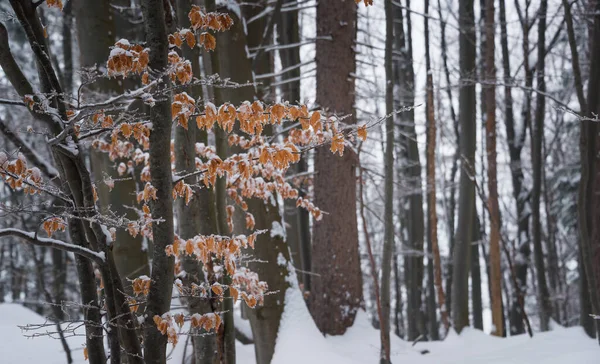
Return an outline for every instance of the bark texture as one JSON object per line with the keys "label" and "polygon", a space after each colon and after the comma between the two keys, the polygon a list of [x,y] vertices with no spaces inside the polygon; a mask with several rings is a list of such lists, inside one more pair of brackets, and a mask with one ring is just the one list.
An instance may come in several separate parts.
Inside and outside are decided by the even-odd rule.
{"label": "bark texture", "polygon": [[[172,124],[171,111],[171,97],[167,94],[150,109],[150,120],[153,126],[150,136],[150,165],[151,183],[157,190],[156,197],[151,206],[152,218],[165,220],[159,223],[152,223],[153,245],[153,254],[151,274],[151,284],[147,302],[144,338],[144,356],[147,364],[153,363],[161,364],[166,362],[166,349],[167,337],[159,331],[153,321],[154,315],[162,315],[170,309],[173,278],[173,258],[166,255],[165,250],[166,246],[173,243],[174,235],[172,185],[172,180],[170,154],[170,144]],[[144,0],[141,5],[145,20],[146,44],[150,49],[150,58],[149,67],[154,70],[159,71],[165,70],[167,66],[168,44],[165,17],[165,11],[162,0]],[[163,77],[163,85],[168,87],[170,83],[168,77]]]}
{"label": "bark texture", "polygon": [[[314,180],[314,203],[322,210],[332,214],[325,214],[322,220],[314,223],[312,254],[312,271],[319,275],[311,283],[310,309],[318,328],[325,334],[341,335],[353,324],[356,312],[362,302],[362,280],[359,257],[356,206],[356,167],[358,163],[356,154],[348,147],[342,158],[331,153],[327,145],[316,149],[314,165],[316,173]],[[317,103],[328,114],[346,115],[351,114],[345,121],[350,124],[355,123],[353,106],[355,94],[353,74],[355,70],[355,60],[354,43],[356,28],[356,3],[348,0],[320,1],[317,6],[317,37],[331,36],[333,40],[319,39],[316,45],[317,81]]]}
{"label": "bark texture", "polygon": [[461,133],[460,149],[461,153],[461,169],[459,187],[459,206],[456,236],[453,252],[452,315],[454,329],[460,333],[464,327],[469,325],[468,282],[470,256],[472,236],[472,222],[474,211],[475,187],[472,178],[474,174],[475,155],[476,101],[475,87],[473,80],[476,67],[475,61],[476,53],[475,47],[476,39],[473,4],[473,0],[459,0],[459,19],[460,37],[459,35],[461,86],[459,96],[459,118]]}
{"label": "bark texture", "polygon": [[488,169],[488,207],[490,215],[490,268],[492,320],[493,327],[492,334],[496,336],[502,336],[503,328],[502,291],[502,280],[500,246],[500,213],[498,201],[497,176],[496,127],[496,106],[495,79],[496,75],[495,64],[495,21],[494,17],[495,13],[494,1],[487,0],[485,11],[485,34],[486,38],[485,83],[484,87],[486,102],[486,142]]}

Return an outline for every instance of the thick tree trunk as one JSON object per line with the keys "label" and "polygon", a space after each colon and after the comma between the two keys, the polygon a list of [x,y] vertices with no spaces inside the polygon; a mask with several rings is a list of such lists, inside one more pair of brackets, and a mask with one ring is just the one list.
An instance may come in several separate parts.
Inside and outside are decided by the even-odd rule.
{"label": "thick tree trunk", "polygon": [[[192,238],[198,234],[205,235],[216,234],[216,228],[214,214],[214,198],[212,198],[213,191],[206,188],[194,188],[194,196],[187,206],[182,198],[176,200],[175,206],[178,224],[178,235],[185,240]],[[195,162],[196,157],[195,148],[196,141],[208,145],[207,132],[198,130],[196,123],[190,121],[187,130],[180,126],[175,128],[175,170],[180,174],[190,173],[196,171]],[[208,333],[201,329],[196,329],[195,335],[191,338],[193,345],[193,356],[195,364],[214,364],[217,360],[215,335]],[[184,284],[187,286],[193,283],[200,284],[206,281],[202,265],[195,256],[186,256],[181,259],[186,274]],[[205,298],[192,296],[187,298],[187,306],[190,314],[205,314],[213,311],[210,301]],[[189,21],[188,14],[194,2],[190,0],[177,0],[176,7],[178,26],[184,28],[189,28]],[[197,47],[191,49],[185,46],[181,48],[183,57],[191,62],[194,75],[200,75],[200,66],[199,61],[200,53]],[[186,88],[187,93],[196,100],[202,98],[202,89],[199,85]],[[198,177],[190,177],[183,182],[195,186],[198,182]]]}
{"label": "thick tree trunk", "polygon": [[[356,313],[362,303],[362,279],[360,267],[356,207],[356,168],[358,163],[356,154],[350,149],[341,157],[332,154],[327,145],[316,149],[314,166],[316,173],[314,180],[314,204],[329,214],[324,215],[322,220],[315,222],[312,249],[312,271],[319,275],[311,283],[310,309],[318,328],[325,334],[336,335],[342,334],[353,324]],[[319,2],[317,6],[317,34],[319,38],[316,43],[317,83],[317,102],[326,114],[353,115],[355,94],[354,82],[355,60],[354,41],[356,34],[356,5],[353,1],[332,0]],[[352,116],[343,120],[349,124],[355,124],[355,118]],[[321,39],[329,35],[333,40]]]}
{"label": "thick tree trunk", "polygon": [[[173,276],[173,258],[166,255],[165,250],[166,246],[173,243],[174,236],[173,213],[172,182],[170,155],[170,145],[172,124],[170,95],[158,101],[150,110],[150,119],[153,127],[150,136],[150,165],[151,183],[157,191],[157,199],[152,202],[151,210],[153,219],[163,219],[161,223],[152,223],[153,245],[153,254],[151,274],[152,280],[147,300],[144,342],[144,354],[146,363],[164,364],[166,360],[166,349],[167,337],[159,331],[153,321],[154,315],[161,315],[170,310]],[[141,5],[145,20],[146,38],[146,44],[150,49],[150,58],[149,67],[154,70],[161,71],[167,68],[168,42],[165,21],[165,11],[161,0],[144,0]],[[164,87],[168,87],[170,82],[167,76],[163,78]]]}
{"label": "thick tree trunk", "polygon": [[[91,67],[104,64],[108,58],[110,47],[114,45],[116,28],[111,13],[110,2],[106,0],[99,0],[87,4],[79,1],[73,2],[79,48],[79,55],[80,65],[84,67]],[[131,207],[136,206],[136,182],[129,175],[121,176],[117,173],[118,160],[111,161],[106,153],[100,151],[92,150],[90,154],[95,183],[98,191],[100,209],[103,214],[113,213],[117,216],[123,216],[132,220],[137,219],[137,214]],[[117,229],[113,251],[113,255],[124,287],[131,293],[131,287],[130,280],[141,275],[149,274],[148,258],[147,253],[142,247],[142,236],[133,237],[124,229]],[[94,92],[106,95],[121,93],[123,88],[116,79],[102,78],[82,91],[89,91],[87,98],[93,97]],[[105,178],[119,179],[111,192],[104,182]]]}
{"label": "thick tree trunk", "polygon": [[[294,265],[302,270],[298,276],[305,291],[310,291],[311,272],[311,244],[309,212],[302,208],[296,207],[294,200],[285,200],[285,219],[287,231],[287,243],[290,248]],[[282,68],[291,70],[281,76],[282,82],[286,82],[281,86],[282,98],[291,103],[300,102],[301,98],[300,87],[300,79],[301,73],[299,67],[290,69],[300,64],[300,47],[286,48],[279,49]],[[287,11],[281,13],[277,29],[279,39],[278,43],[282,45],[296,44],[300,42],[298,11]],[[308,172],[308,156],[303,154],[299,163],[290,169],[290,173],[302,174]],[[306,197],[307,183],[299,183],[300,197]],[[298,0],[284,0],[284,5],[297,6]],[[300,178],[300,182],[305,180]]]}
{"label": "thick tree trunk", "polygon": [[[592,309],[592,314],[600,315],[600,190],[600,137],[597,123],[589,120],[581,120],[580,143],[582,166],[582,171],[579,200],[579,226],[581,238],[582,258],[586,275]],[[600,1],[590,4],[595,6],[593,11],[594,17],[592,32],[590,54],[591,58],[590,62],[591,66],[588,87],[587,102],[588,108],[586,115],[594,118],[600,111]],[[600,320],[595,320],[597,337],[600,341]]]}
{"label": "thick tree trunk", "polygon": [[[259,236],[255,245],[255,249],[246,252],[254,257],[248,264],[249,268],[258,274],[261,280],[266,280],[271,294],[265,296],[264,305],[247,310],[254,338],[256,359],[258,364],[267,364],[271,362],[275,347],[279,325],[285,304],[285,293],[290,286],[289,281],[290,253],[284,237],[279,234],[266,233]],[[227,32],[218,35],[217,40],[219,56],[219,72],[222,77],[229,78],[235,82],[241,82],[253,81],[252,62],[247,56],[246,50],[247,40],[242,23],[234,14],[230,13],[235,22],[233,27]],[[282,221],[278,207],[268,204],[261,200],[253,199],[248,201],[248,212],[253,214],[255,221],[255,230],[266,229],[275,232]],[[224,101],[228,101],[236,105],[246,100],[254,100],[256,93],[255,87],[244,87],[236,89],[225,89],[221,92]],[[259,29],[254,29],[253,33],[248,33],[248,38],[262,36],[262,32],[254,33]],[[249,233],[241,228],[240,233]]]}
{"label": "thick tree trunk", "polygon": [[459,17],[460,37],[459,35],[461,85],[459,97],[460,110],[459,115],[461,134],[460,148],[461,152],[461,170],[459,186],[459,206],[457,230],[453,253],[452,313],[453,325],[456,331],[460,333],[464,327],[469,325],[468,284],[469,269],[472,235],[472,221],[474,213],[475,187],[471,178],[474,174],[475,155],[475,130],[476,126],[475,115],[476,102],[475,87],[472,78],[476,68],[475,62],[476,52],[475,47],[476,39],[474,19],[473,0],[459,0]]}

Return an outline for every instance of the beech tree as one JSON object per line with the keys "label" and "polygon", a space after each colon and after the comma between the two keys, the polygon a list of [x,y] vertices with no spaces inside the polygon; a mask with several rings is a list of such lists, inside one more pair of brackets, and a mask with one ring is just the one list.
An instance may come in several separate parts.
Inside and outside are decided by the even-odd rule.
{"label": "beech tree", "polygon": [[[0,237],[12,236],[31,244],[76,253],[82,300],[85,305],[86,357],[92,363],[106,362],[101,304],[105,307],[110,361],[166,363],[166,343],[178,343],[177,327],[188,323],[189,328],[216,332],[216,359],[221,362],[235,363],[233,335],[233,302],[241,298],[250,308],[263,307],[263,311],[253,323],[253,329],[267,346],[256,354],[262,362],[269,362],[274,348],[274,335],[266,336],[266,329],[276,335],[277,325],[270,322],[260,323],[264,317],[274,317],[268,310],[275,309],[281,314],[282,304],[275,295],[267,296],[271,277],[287,282],[292,278],[292,267],[281,264],[280,255],[289,262],[289,252],[284,243],[280,250],[262,242],[262,236],[280,220],[278,209],[268,208],[272,198],[292,199],[319,221],[324,214],[308,199],[304,198],[283,178],[290,166],[299,161],[302,150],[330,144],[329,152],[343,155],[347,137],[366,138],[366,126],[343,126],[331,119],[322,119],[319,111],[309,111],[306,105],[275,103],[267,106],[260,101],[233,100],[238,106],[223,100],[228,96],[218,88],[228,84],[217,77],[202,79],[193,73],[197,60],[193,50],[200,47],[213,52],[218,38],[212,34],[240,29],[239,23],[228,14],[204,10],[193,4],[185,13],[180,3],[179,17],[187,15],[189,21],[170,33],[173,12],[162,1],[146,0],[142,2],[146,39],[145,46],[122,39],[115,41],[107,55],[105,73],[100,71],[87,84],[120,82],[131,75],[139,75],[141,84],[127,90],[115,89],[113,95],[100,96],[91,103],[83,99],[79,93],[73,102],[64,91],[51,60],[36,9],[42,3],[14,0],[11,5],[26,34],[37,61],[40,80],[39,92],[27,79],[12,55],[6,28],[0,27],[0,65],[22,100],[12,104],[26,106],[51,147],[54,161],[44,161],[25,141],[13,139],[23,152],[13,155],[1,152],[0,171],[4,182],[12,189],[31,195],[48,195],[58,200],[62,212],[48,214],[40,223],[49,238],[42,238],[37,232],[11,228],[0,229]],[[114,215],[93,181],[84,155],[90,145],[98,153],[104,153],[111,161],[122,160],[116,169],[119,176],[130,174],[140,181],[142,186],[136,194],[136,217]],[[124,231],[133,237],[142,236],[153,243],[151,275],[140,275],[131,281],[131,294],[124,288],[124,274],[115,262],[117,231]],[[193,201],[206,204],[206,196],[200,190],[216,191],[216,230],[195,231],[208,223],[179,222],[179,235],[175,233],[174,200],[178,202],[179,219]],[[265,283],[253,269],[242,265],[242,249],[253,248],[259,243],[258,257],[267,259],[281,274],[269,274]],[[302,126],[277,144],[268,137],[268,130],[283,123],[298,121]],[[189,299],[190,314],[170,313],[173,288]],[[209,85],[222,104],[218,107],[206,99],[191,97],[185,89],[193,93],[201,85]],[[202,362],[212,355],[208,340],[197,340],[198,349],[195,355]],[[217,139],[216,147],[197,141],[196,134],[201,136],[214,129]],[[213,69],[228,71],[227,59],[214,55]],[[109,195],[121,179],[103,178]],[[185,266],[194,275],[184,283],[180,278]],[[246,234],[236,228],[238,214],[242,215]],[[62,1],[48,0],[45,5],[62,9]],[[66,229],[69,239],[61,240],[52,236]],[[275,283],[278,294],[284,294],[285,284]],[[96,266],[101,285],[97,286],[93,270]],[[141,101],[142,110],[130,108],[132,104]],[[172,126],[175,121],[176,136],[173,145]],[[180,146],[190,154],[175,152]],[[210,308],[200,305],[198,301],[209,302]],[[185,53],[194,57],[193,61],[185,59]]]}

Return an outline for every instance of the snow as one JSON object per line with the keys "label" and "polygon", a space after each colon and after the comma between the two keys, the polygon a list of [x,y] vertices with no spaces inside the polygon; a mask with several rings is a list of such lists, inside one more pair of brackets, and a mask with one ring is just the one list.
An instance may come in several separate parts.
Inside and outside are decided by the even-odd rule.
{"label": "snow", "polygon": [[286,235],[285,229],[280,222],[276,221],[272,221],[272,226],[270,232],[270,236],[271,238],[280,237],[286,240]]}
{"label": "snow", "polygon": [[[553,332],[535,333],[533,339],[524,334],[503,339],[490,336],[478,330],[467,328],[459,335],[452,330],[443,342],[420,342],[414,345],[391,334],[391,360],[395,363],[428,364],[532,364],[597,363],[600,352],[597,341],[588,338],[581,327],[564,328],[553,322]],[[285,297],[286,304],[283,314],[272,364],[352,364],[377,362],[379,354],[379,331],[372,327],[365,311],[358,312],[353,326],[342,336],[323,336],[316,327],[298,287],[287,289]],[[28,309],[16,304],[0,304],[0,349],[5,363],[65,363],[65,357],[59,340],[44,336],[31,339],[26,338],[18,326],[30,323],[44,323],[45,319]],[[255,364],[254,346],[236,343],[238,364]],[[82,348],[84,343],[84,336],[67,338],[76,364],[83,364]],[[183,338],[172,353],[170,344],[166,350],[171,353],[169,362],[180,364],[186,342]],[[236,327],[249,332],[248,322],[237,317]]]}
{"label": "snow", "polygon": [[[20,329],[19,326],[24,326],[28,324],[42,324],[47,321],[45,318],[19,304],[0,304],[0,353],[2,353],[2,363],[33,363],[62,364],[66,363],[66,356],[63,350],[59,339],[46,336],[41,336],[33,338],[28,338],[23,335],[33,335],[31,331],[27,332]],[[81,364],[86,363],[83,357],[83,347],[85,343],[85,338],[83,328],[76,333],[84,336],[73,336],[66,338],[75,364]],[[42,335],[46,330],[51,331],[55,331],[55,325],[36,332]]]}

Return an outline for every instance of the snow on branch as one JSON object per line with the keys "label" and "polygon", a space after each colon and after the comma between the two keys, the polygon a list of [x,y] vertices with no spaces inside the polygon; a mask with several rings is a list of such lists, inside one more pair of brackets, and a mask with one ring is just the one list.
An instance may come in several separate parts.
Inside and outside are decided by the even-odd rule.
{"label": "snow on branch", "polygon": [[48,247],[75,253],[97,262],[101,263],[105,261],[105,256],[104,252],[96,252],[84,247],[51,238],[43,238],[32,232],[27,232],[19,229],[11,228],[7,228],[5,229],[0,229],[0,237],[11,236],[20,238],[33,245]]}

